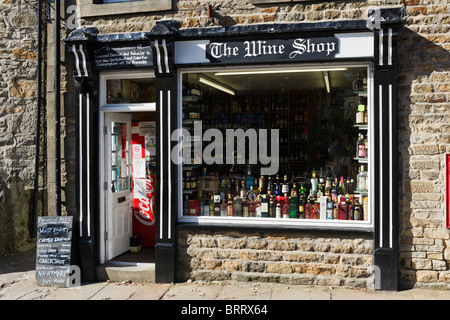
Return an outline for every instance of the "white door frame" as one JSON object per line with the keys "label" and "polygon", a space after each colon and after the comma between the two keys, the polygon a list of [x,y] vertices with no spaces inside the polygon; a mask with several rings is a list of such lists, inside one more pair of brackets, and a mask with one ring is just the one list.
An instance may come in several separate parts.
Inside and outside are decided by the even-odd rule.
{"label": "white door frame", "polygon": [[113,79],[151,78],[155,77],[153,70],[133,71],[126,71],[104,72],[100,74],[99,93],[100,100],[98,133],[99,141],[99,161],[98,165],[99,171],[99,182],[98,187],[100,191],[99,194],[99,211],[100,215],[99,220],[100,224],[99,243],[99,263],[102,264],[106,261],[106,247],[105,232],[107,231],[106,218],[106,190],[104,190],[104,184],[107,180],[106,179],[107,169],[105,163],[105,141],[106,137],[105,132],[105,117],[107,112],[156,112],[156,102],[140,104],[114,104],[116,105],[106,104],[106,80]]}

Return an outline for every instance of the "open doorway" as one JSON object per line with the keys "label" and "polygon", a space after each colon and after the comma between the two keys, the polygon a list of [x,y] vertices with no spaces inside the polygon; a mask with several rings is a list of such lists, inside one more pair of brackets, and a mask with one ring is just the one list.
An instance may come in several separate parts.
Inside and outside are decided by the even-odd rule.
{"label": "open doorway", "polygon": [[103,159],[105,176],[104,199],[105,199],[104,212],[105,261],[121,263],[154,263],[155,231],[155,217],[154,210],[155,206],[156,166],[156,124],[154,111],[143,111],[139,112],[105,112],[105,134]]}

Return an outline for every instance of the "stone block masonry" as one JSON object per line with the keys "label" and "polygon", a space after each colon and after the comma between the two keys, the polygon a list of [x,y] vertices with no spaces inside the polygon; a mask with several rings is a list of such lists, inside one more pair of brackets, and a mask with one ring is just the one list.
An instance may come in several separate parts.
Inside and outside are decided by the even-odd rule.
{"label": "stone block masonry", "polygon": [[399,209],[400,219],[400,286],[406,288],[416,287],[425,288],[446,289],[450,288],[449,254],[450,232],[446,229],[445,198],[445,153],[450,152],[450,70],[450,4],[440,1],[406,0],[406,22],[399,39],[399,149],[402,180],[400,186],[400,205]]}
{"label": "stone block masonry", "polygon": [[33,0],[20,3],[14,0],[0,0],[0,255],[10,252],[25,242],[29,237],[29,216],[32,208],[34,169],[36,118],[36,104],[37,34],[37,18],[35,7],[37,2]]}
{"label": "stone block masonry", "polygon": [[178,232],[179,237],[178,246],[179,253],[178,260],[177,280],[184,281],[189,279],[210,281],[217,280],[227,280],[277,282],[289,284],[359,287],[364,288],[373,286],[373,275],[369,268],[372,264],[373,241],[369,235],[339,236],[329,234],[273,231],[261,232],[218,230],[212,231],[180,228]]}

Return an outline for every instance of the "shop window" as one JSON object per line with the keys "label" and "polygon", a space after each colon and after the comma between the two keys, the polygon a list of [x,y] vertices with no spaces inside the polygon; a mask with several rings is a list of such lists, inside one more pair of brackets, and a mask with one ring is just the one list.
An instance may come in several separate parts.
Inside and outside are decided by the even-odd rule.
{"label": "shop window", "polygon": [[107,97],[106,102],[108,104],[151,103],[156,101],[155,92],[155,82],[154,78],[152,79],[112,79],[106,80]]}
{"label": "shop window", "polygon": [[302,224],[348,224],[358,226],[367,226],[371,224],[369,204],[370,106],[368,96],[368,66],[325,67],[315,68],[252,69],[248,70],[224,69],[220,71],[181,72],[182,89],[183,161],[182,179],[183,201],[180,221],[200,221],[233,223]]}

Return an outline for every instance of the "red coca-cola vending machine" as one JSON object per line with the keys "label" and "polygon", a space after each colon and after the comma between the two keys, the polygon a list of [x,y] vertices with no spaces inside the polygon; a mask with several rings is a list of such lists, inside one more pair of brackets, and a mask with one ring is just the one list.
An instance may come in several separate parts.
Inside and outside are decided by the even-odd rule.
{"label": "red coca-cola vending machine", "polygon": [[155,247],[155,216],[154,212],[155,206],[155,197],[156,177],[155,173],[156,159],[156,129],[154,121],[132,121],[132,168],[133,190],[133,218],[132,222],[133,228],[133,236],[140,236],[141,247]]}

